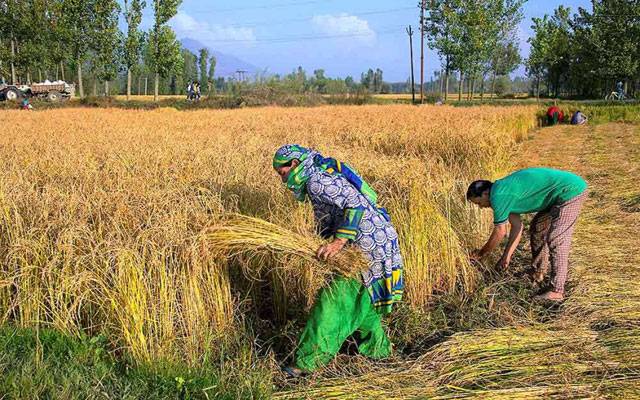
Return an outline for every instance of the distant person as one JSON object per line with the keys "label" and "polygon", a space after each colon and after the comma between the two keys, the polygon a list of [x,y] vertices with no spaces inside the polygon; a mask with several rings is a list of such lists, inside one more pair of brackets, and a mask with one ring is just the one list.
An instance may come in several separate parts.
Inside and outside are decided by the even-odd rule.
{"label": "distant person", "polygon": [[618,95],[618,97],[621,101],[623,99],[625,95],[624,90],[624,85],[622,81],[618,81],[616,85],[616,91]]}
{"label": "distant person", "polygon": [[548,125],[552,126],[557,124],[563,121],[564,119],[564,115],[562,111],[555,105],[548,108],[547,113],[547,117]]}
{"label": "distant person", "polygon": [[201,96],[200,91],[200,85],[198,81],[197,80],[194,84],[194,98],[197,102],[199,100]]}
{"label": "distant person", "polygon": [[580,110],[577,110],[573,115],[571,120],[571,124],[574,125],[582,125],[587,123],[588,119]]}
{"label": "distant person", "polygon": [[192,82],[190,80],[187,87],[187,100],[192,100],[194,96],[194,87]]}
{"label": "distant person", "polygon": [[21,109],[24,110],[30,111],[33,110],[33,106],[30,103],[28,98],[26,96],[21,102]]}
{"label": "distant person", "polygon": [[523,226],[520,214],[537,213],[531,222],[530,235],[532,258],[531,278],[537,283],[542,282],[551,263],[551,287],[543,289],[536,298],[553,301],[560,301],[564,299],[565,282],[568,274],[568,260],[573,232],[582,206],[588,195],[587,184],[581,177],[570,172],[547,168],[530,168],[520,170],[494,182],[483,180],[475,181],[468,187],[466,199],[482,208],[493,208],[494,228],[492,234],[482,249],[474,251],[469,258],[479,260],[489,255],[500,243],[507,234],[507,222],[511,225],[507,244],[498,266],[505,270],[508,268],[513,254],[521,238]]}

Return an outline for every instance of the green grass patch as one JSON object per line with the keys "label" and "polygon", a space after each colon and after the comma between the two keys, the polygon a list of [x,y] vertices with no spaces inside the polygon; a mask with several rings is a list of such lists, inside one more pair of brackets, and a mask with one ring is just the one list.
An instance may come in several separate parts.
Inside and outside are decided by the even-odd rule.
{"label": "green grass patch", "polygon": [[[264,89],[234,94],[213,95],[208,97],[203,97],[199,102],[189,101],[185,97],[163,98],[156,102],[148,99],[139,100],[134,97],[129,101],[111,96],[89,96],[82,99],[75,99],[71,101],[52,102],[35,99],[30,100],[35,110],[75,107],[137,109],[150,110],[160,108],[174,108],[178,110],[219,109],[232,109],[248,107],[274,106],[285,107],[310,107],[326,105],[354,105],[377,104],[390,104],[402,101],[374,97],[367,93],[362,93],[327,95],[323,95],[316,93],[289,93],[273,90]],[[15,102],[1,101],[0,110],[19,109],[21,103]]]}
{"label": "green grass patch", "polygon": [[0,391],[2,399],[24,399],[31,398],[64,399],[208,399],[269,398],[271,390],[270,373],[262,368],[247,365],[241,356],[234,360],[216,360],[217,367],[203,365],[196,369],[165,363],[156,363],[152,367],[136,366],[123,360],[118,360],[107,347],[107,341],[105,336],[87,337],[78,339],[66,336],[52,329],[34,330],[5,326],[0,329]]}
{"label": "green grass patch", "polygon": [[640,104],[636,103],[624,103],[616,104],[604,103],[559,103],[561,108],[569,119],[575,111],[579,110],[589,117],[589,122],[597,124],[612,122],[622,122],[629,123],[640,122]]}
{"label": "green grass patch", "polygon": [[[640,103],[620,103],[616,104],[608,102],[560,102],[556,104],[564,114],[565,118],[563,123],[569,124],[572,116],[576,111],[580,111],[588,117],[588,124],[601,124],[614,122],[627,123],[636,123],[640,122]],[[541,108],[538,114],[539,125],[543,126],[547,125],[547,118],[546,114],[547,110],[554,103],[540,103]]]}

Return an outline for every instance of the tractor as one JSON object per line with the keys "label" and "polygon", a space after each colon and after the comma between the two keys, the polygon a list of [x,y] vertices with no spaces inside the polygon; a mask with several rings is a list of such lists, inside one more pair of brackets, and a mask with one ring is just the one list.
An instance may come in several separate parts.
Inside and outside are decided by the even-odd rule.
{"label": "tractor", "polygon": [[33,83],[29,85],[14,84],[12,85],[0,83],[0,101],[20,101],[23,97],[32,98],[38,98],[54,102],[71,99],[75,94],[75,85],[67,83],[63,81],[58,81],[52,82],[46,81],[42,83]]}

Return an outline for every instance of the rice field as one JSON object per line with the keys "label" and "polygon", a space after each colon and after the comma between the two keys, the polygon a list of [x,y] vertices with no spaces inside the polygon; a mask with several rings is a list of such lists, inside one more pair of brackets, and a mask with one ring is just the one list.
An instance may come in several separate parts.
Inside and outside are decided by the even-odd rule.
{"label": "rice field", "polygon": [[[51,327],[72,336],[105,334],[113,353],[141,366],[170,361],[190,368],[231,361],[240,387],[256,384],[241,371],[272,371],[263,379],[276,385],[275,398],[462,398],[597,397],[604,393],[633,393],[639,375],[637,321],[639,297],[628,290],[623,280],[604,279],[592,271],[607,267],[579,256],[581,281],[564,308],[556,312],[530,306],[517,279],[497,276],[486,266],[469,264],[467,252],[480,244],[491,227],[490,215],[466,204],[463,196],[469,181],[480,177],[497,178],[517,165],[513,155],[525,148],[532,154],[554,140],[524,142],[536,126],[538,108],[533,106],[456,108],[445,106],[372,105],[307,108],[274,108],[180,112],[176,110],[57,109],[31,113],[0,111],[0,118],[15,127],[0,137],[0,208],[0,323],[28,327]],[[406,298],[400,314],[387,322],[393,338],[405,348],[406,357],[399,354],[383,366],[351,356],[301,385],[283,384],[276,366],[294,349],[296,337],[317,291],[334,273],[353,274],[362,264],[357,252],[349,252],[329,266],[313,259],[314,248],[322,242],[314,235],[311,206],[297,203],[270,167],[273,153],[283,143],[300,143],[353,165],[377,191],[398,230],[405,264]],[[447,333],[436,346],[422,345],[434,331]],[[606,243],[602,244],[603,257],[618,257]],[[607,224],[588,224],[589,229],[614,229]],[[624,239],[637,248],[637,237],[629,233]],[[561,167],[568,164],[565,153],[555,159]],[[625,180],[631,200],[635,189]],[[626,135],[637,141],[637,129]],[[577,154],[575,166],[586,156]],[[607,169],[609,160],[597,160]],[[604,143],[602,158],[611,144]]]}
{"label": "rice field", "polygon": [[640,242],[637,235],[640,213],[624,206],[638,198],[639,190],[634,183],[638,178],[640,130],[637,125],[606,124],[590,127],[557,127],[546,129],[519,148],[518,154],[525,154],[519,165],[543,165],[560,168],[569,168],[585,176],[591,184],[591,196],[574,239],[573,264],[569,297],[561,308],[549,310],[550,315],[538,309],[531,319],[520,317],[501,327],[483,328],[457,333],[412,360],[403,359],[392,365],[364,363],[355,365],[349,370],[332,370],[322,379],[282,391],[275,396],[282,399],[315,398],[374,398],[385,399],[428,398],[445,399],[476,398],[480,399],[595,398],[630,399],[640,396],[640,367],[638,355],[640,332],[637,315],[640,308],[640,298],[635,284],[640,270]]}

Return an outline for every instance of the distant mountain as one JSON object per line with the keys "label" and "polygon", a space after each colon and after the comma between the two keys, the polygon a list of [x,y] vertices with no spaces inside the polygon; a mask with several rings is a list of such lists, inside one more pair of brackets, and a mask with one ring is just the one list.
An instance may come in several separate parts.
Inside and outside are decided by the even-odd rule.
{"label": "distant mountain", "polygon": [[188,38],[183,38],[181,41],[183,47],[188,50],[197,55],[200,49],[207,48],[209,51],[210,56],[215,55],[217,61],[216,65],[215,74],[216,77],[224,77],[235,76],[235,72],[238,70],[248,71],[244,74],[248,78],[252,78],[257,73],[262,71],[262,69],[236,57],[231,55],[222,53],[211,49],[202,43],[194,39]]}

